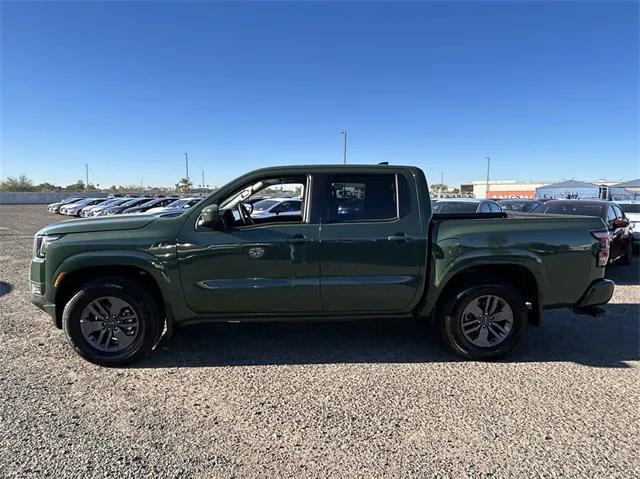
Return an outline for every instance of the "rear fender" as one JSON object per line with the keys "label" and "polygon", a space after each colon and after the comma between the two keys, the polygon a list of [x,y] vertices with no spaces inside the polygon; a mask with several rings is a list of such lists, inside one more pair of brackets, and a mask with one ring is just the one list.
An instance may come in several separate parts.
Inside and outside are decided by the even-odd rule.
{"label": "rear fender", "polygon": [[475,249],[464,252],[452,259],[433,259],[435,270],[433,276],[433,285],[428,292],[425,302],[419,312],[420,316],[431,316],[450,282],[459,275],[478,267],[500,266],[505,267],[512,266],[526,269],[535,279],[538,295],[537,299],[538,305],[543,305],[543,294],[547,287],[546,270],[541,258],[532,251],[511,248],[497,252],[486,247],[486,249]]}

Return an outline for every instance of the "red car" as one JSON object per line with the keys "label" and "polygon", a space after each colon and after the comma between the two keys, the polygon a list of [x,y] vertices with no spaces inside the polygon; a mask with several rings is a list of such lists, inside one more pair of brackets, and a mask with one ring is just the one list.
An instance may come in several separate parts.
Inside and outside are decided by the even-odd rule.
{"label": "red car", "polygon": [[601,200],[550,200],[538,205],[529,212],[533,214],[539,213],[590,216],[599,216],[608,227],[608,237],[600,239],[610,241],[610,250],[608,264],[615,262],[622,264],[630,264],[632,259],[632,232],[630,226],[630,222],[618,204],[614,202]]}

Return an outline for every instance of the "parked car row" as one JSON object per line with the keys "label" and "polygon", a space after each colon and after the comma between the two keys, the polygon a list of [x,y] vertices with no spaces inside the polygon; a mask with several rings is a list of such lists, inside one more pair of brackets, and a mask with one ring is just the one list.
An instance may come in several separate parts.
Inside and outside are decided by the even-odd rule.
{"label": "parked car row", "polygon": [[139,197],[75,198],[66,199],[60,202],[54,203],[47,206],[49,212],[85,218],[123,214],[143,213],[147,212],[155,214],[179,214],[198,203],[203,198],[159,197],[161,198]]}
{"label": "parked car row", "polygon": [[47,207],[47,211],[51,213],[59,213],[62,206],[79,201],[83,199],[82,197],[72,197],[55,203],[49,204]]}
{"label": "parked car row", "polygon": [[616,202],[603,200],[569,199],[560,200],[542,199],[495,199],[446,198],[431,200],[433,213],[439,215],[482,213],[520,213],[589,216],[599,217],[606,224],[608,232],[600,235],[600,240],[609,244],[610,252],[608,262],[613,263],[630,264],[634,248],[640,247],[640,201],[622,201]]}

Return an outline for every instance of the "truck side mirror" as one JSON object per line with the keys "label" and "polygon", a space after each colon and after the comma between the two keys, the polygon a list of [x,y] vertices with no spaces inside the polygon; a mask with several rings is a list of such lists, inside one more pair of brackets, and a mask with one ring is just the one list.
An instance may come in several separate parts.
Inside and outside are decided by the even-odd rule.
{"label": "truck side mirror", "polygon": [[206,206],[201,212],[200,218],[198,222],[199,226],[211,227],[215,227],[218,223],[220,218],[219,212],[219,208],[217,204]]}

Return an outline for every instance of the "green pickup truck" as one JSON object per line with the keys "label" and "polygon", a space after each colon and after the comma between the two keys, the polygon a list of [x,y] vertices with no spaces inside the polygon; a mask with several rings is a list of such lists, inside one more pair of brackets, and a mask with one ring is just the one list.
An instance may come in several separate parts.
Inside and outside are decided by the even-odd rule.
{"label": "green pickup truck", "polygon": [[[170,337],[177,327],[191,323],[215,321],[334,320],[411,317],[433,323],[453,352],[470,359],[495,359],[513,350],[528,324],[540,325],[543,309],[571,307],[574,311],[592,314],[611,298],[615,284],[603,277],[609,251],[607,230],[601,218],[533,215],[508,217],[503,213],[433,215],[425,175],[418,167],[379,165],[322,165],[267,168],[251,172],[226,185],[183,214],[155,215],[142,214],[72,220],[46,226],[35,235],[30,275],[32,302],[51,315],[56,326],[63,329],[75,351],[88,360],[104,366],[124,365],[145,357],[165,334]],[[254,199],[263,196],[295,196],[298,201],[282,201],[266,215],[257,213],[261,207]]]}

